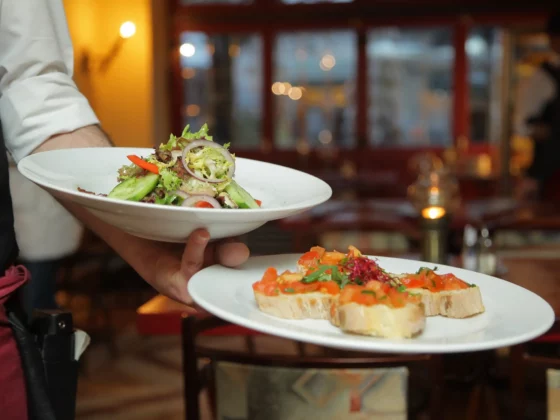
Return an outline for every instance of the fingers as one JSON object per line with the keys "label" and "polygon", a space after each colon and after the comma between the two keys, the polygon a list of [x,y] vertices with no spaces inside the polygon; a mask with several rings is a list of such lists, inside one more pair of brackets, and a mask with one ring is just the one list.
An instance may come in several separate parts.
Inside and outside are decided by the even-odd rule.
{"label": "fingers", "polygon": [[232,242],[228,241],[222,243],[217,246],[216,253],[217,262],[222,265],[229,267],[235,267],[240,265],[247,261],[248,257],[249,259],[250,252],[248,248],[245,244],[238,242]]}
{"label": "fingers", "polygon": [[205,252],[210,236],[208,232],[202,228],[193,232],[188,239],[181,261],[181,271],[186,280],[190,279],[193,275],[203,267],[205,259]]}
{"label": "fingers", "polygon": [[156,263],[156,279],[150,284],[159,292],[172,299],[186,305],[191,306],[193,302],[188,292],[185,279],[181,271],[181,261],[177,255],[170,254],[160,258]]}

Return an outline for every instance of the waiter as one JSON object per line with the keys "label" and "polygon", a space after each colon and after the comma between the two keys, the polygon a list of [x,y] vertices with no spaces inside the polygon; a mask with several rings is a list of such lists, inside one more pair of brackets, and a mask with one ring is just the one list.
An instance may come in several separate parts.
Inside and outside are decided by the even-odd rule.
{"label": "waiter", "polygon": [[[5,304],[29,278],[25,267],[13,265],[18,255],[9,185],[7,156],[3,149],[7,148],[17,162],[30,153],[66,148],[105,147],[111,143],[99,126],[99,122],[84,96],[80,94],[72,79],[73,65],[73,51],[63,7],[62,0],[0,0],[0,122],[2,126],[0,143],[0,418],[14,420],[27,420],[26,387],[19,353],[6,317]],[[71,203],[63,203],[71,213],[103,239],[149,283],[160,292],[180,302],[191,304],[185,283],[204,265],[205,256],[227,266],[236,266],[248,259],[249,251],[245,245],[234,242],[226,242],[207,248],[209,234],[203,230],[193,233],[184,248],[137,238],[104,223],[79,206]]]}
{"label": "waiter", "polygon": [[531,137],[534,142],[534,156],[533,161],[519,187],[517,192],[518,198],[542,197],[543,191],[546,186],[560,170],[560,13],[550,18],[547,25],[547,33],[553,56],[535,71],[521,90],[516,102],[516,108],[515,129],[518,135]]}

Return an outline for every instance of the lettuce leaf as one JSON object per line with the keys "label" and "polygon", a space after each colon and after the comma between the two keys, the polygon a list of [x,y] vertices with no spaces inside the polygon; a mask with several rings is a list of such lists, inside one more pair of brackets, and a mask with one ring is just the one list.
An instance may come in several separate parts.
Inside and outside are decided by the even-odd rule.
{"label": "lettuce leaf", "polygon": [[170,151],[178,148],[182,149],[192,141],[200,139],[204,139],[209,141],[213,141],[213,137],[207,134],[209,130],[207,124],[205,124],[196,132],[190,132],[190,125],[186,125],[180,137],[171,134],[168,142],[164,144],[162,143],[159,147],[160,150],[165,150]]}
{"label": "lettuce leaf", "polygon": [[176,173],[167,168],[162,168],[164,169],[160,169],[160,179],[159,184],[167,191],[174,191],[178,189],[181,185],[183,181],[178,177]]}
{"label": "lettuce leaf", "polygon": [[135,177],[142,174],[144,170],[138,166],[134,164],[130,164],[132,165],[124,165],[118,170],[118,174],[117,178],[118,182],[121,182],[126,180],[132,177]]}

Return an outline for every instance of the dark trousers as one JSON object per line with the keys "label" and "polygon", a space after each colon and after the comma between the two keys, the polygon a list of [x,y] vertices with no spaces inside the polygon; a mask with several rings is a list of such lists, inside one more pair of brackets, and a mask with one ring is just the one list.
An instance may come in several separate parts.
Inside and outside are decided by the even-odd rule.
{"label": "dark trousers", "polygon": [[22,301],[26,314],[30,317],[34,309],[59,309],[55,300],[57,273],[62,261],[61,260],[50,260],[31,262],[21,262],[30,271],[30,281],[22,287],[21,293]]}

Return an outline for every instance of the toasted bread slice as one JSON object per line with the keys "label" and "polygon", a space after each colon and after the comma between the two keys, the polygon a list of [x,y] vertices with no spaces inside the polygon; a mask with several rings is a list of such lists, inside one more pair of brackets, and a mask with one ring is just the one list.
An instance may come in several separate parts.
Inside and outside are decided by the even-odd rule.
{"label": "toasted bread slice", "polygon": [[352,302],[350,303],[336,306],[335,311],[332,311],[331,322],[343,331],[363,335],[387,338],[411,338],[422,332],[425,327],[426,318],[424,314],[423,304],[419,303],[409,303],[400,308],[392,308],[383,304],[368,306]]}
{"label": "toasted bread slice", "polygon": [[338,327],[343,331],[363,335],[387,338],[410,338],[422,332],[425,327],[425,317],[423,304],[419,296],[412,296],[407,292],[401,292],[385,284],[377,282],[372,282],[365,286],[350,285],[343,289],[338,297],[332,303],[330,313],[330,320],[332,324]]}
{"label": "toasted bread slice", "polygon": [[409,289],[410,293],[420,294],[424,305],[426,316],[434,316],[439,315],[451,318],[466,318],[484,312],[485,308],[483,304],[480,288],[475,286],[457,290],[445,290],[437,292],[433,292],[425,289]]}
{"label": "toasted bread slice", "polygon": [[425,318],[423,304],[419,303],[409,303],[401,308],[393,308],[383,304],[369,306],[353,303],[339,305],[337,296],[317,292],[292,295],[283,294],[275,296],[267,296],[261,293],[255,292],[255,299],[260,310],[272,316],[287,319],[320,319],[327,320],[344,331],[362,335],[389,338],[409,338],[421,332],[425,326]]}
{"label": "toasted bread slice", "polygon": [[274,296],[269,296],[255,291],[254,293],[257,304],[260,310],[270,315],[281,318],[290,319],[321,319],[328,320],[330,317],[330,312],[332,301],[334,296],[330,294],[319,292],[315,292],[296,294],[282,294]]}

